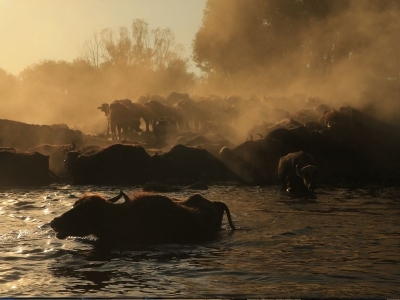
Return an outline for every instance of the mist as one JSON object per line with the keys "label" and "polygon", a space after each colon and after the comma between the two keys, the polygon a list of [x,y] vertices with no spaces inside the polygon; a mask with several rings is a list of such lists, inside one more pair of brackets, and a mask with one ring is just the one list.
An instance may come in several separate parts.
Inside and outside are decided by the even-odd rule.
{"label": "mist", "polygon": [[[182,49],[169,29],[152,28],[143,20],[134,20],[130,28],[121,27],[117,33],[107,29],[94,34],[81,46],[81,55],[72,62],[45,60],[27,67],[16,77],[0,69],[0,97],[1,107],[0,118],[35,124],[66,124],[71,128],[94,134],[105,133],[107,124],[104,113],[97,109],[101,104],[127,98],[135,102],[140,96],[149,94],[167,96],[172,92],[188,92],[193,99],[217,95],[223,98],[236,95],[248,100],[250,104],[237,107],[243,112],[234,125],[240,133],[240,138],[245,137],[248,129],[262,121],[276,122],[287,113],[292,115],[305,106],[308,98],[317,98],[319,102],[335,108],[349,105],[391,122],[396,122],[400,116],[400,3],[396,1],[335,1],[297,0],[275,1],[209,0],[204,11],[203,23],[193,41],[193,61],[202,72],[192,73],[193,63],[182,55]],[[251,105],[263,101],[263,110]]]}
{"label": "mist", "polygon": [[342,105],[352,105],[359,108],[374,106],[381,116],[394,120],[398,118],[400,98],[400,36],[400,3],[395,1],[253,1],[252,7],[245,1],[208,1],[202,27],[197,34],[194,42],[195,58],[199,67],[208,72],[215,81],[206,86],[217,94],[227,95],[234,94],[266,96],[276,95],[290,97],[297,93],[321,98],[325,104],[335,107]]}

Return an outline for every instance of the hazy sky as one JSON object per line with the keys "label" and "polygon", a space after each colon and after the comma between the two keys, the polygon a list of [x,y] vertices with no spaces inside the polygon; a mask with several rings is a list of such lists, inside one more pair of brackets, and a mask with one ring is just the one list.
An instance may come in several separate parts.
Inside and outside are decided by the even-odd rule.
{"label": "hazy sky", "polygon": [[191,44],[195,34],[201,25],[205,0],[0,0],[0,67],[10,73],[17,75],[27,66],[45,59],[71,61],[79,56],[79,48],[85,40],[89,39],[94,31],[106,28],[117,29],[122,26],[130,27],[132,20],[138,18],[148,21],[150,29],[169,27],[174,32],[177,42],[183,44],[186,58],[191,56]]}

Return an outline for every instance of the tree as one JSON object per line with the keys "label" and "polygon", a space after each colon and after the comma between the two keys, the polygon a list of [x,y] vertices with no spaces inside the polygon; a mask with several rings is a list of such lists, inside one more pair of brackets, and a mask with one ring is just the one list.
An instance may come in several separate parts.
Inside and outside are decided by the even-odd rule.
{"label": "tree", "polygon": [[86,61],[93,66],[99,67],[102,64],[117,66],[140,66],[154,70],[159,70],[164,69],[173,61],[177,59],[182,59],[182,45],[176,43],[174,34],[169,28],[163,29],[158,28],[150,30],[147,22],[142,19],[133,19],[130,30],[126,27],[120,27],[118,34],[108,28],[102,29],[100,33],[94,32],[89,40],[85,41],[80,50],[80,58]]}
{"label": "tree", "polygon": [[84,43],[79,49],[80,56],[81,60],[85,61],[91,65],[97,67],[99,67],[101,60],[101,50],[102,44],[99,35],[97,31],[93,31],[92,36],[92,38],[85,41]]}
{"label": "tree", "polygon": [[302,82],[318,84],[331,81],[352,82],[354,88],[358,90],[375,80],[378,72],[380,79],[394,73],[397,60],[396,52],[400,27],[400,2],[396,0],[276,0],[207,0],[203,22],[193,41],[193,58],[197,66],[208,75],[221,76],[243,84],[247,81],[254,84],[258,82],[265,87],[265,81],[270,82],[269,86],[290,86],[301,78]]}
{"label": "tree", "polygon": [[9,97],[15,90],[17,86],[18,82],[17,78],[11,74],[10,74],[3,69],[0,68],[0,99]]}

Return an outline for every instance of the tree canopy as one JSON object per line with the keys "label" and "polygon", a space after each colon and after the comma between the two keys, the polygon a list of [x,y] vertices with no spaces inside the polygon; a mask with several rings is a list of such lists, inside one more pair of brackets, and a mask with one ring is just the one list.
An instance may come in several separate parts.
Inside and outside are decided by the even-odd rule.
{"label": "tree canopy", "polygon": [[133,19],[130,30],[126,27],[120,27],[117,33],[109,28],[105,28],[98,32],[93,32],[92,37],[84,42],[80,50],[81,58],[90,64],[97,67],[103,64],[117,66],[140,66],[149,69],[156,70],[160,70],[168,68],[170,64],[175,64],[176,59],[186,63],[185,59],[182,58],[182,45],[175,42],[175,34],[168,28],[163,29],[159,28],[149,30],[149,25],[144,19]]}
{"label": "tree canopy", "polygon": [[384,77],[398,77],[398,69],[400,20],[400,2],[395,0],[253,0],[207,0],[202,24],[193,41],[193,58],[197,66],[209,76],[231,78],[245,78],[260,82],[264,87],[273,86],[279,83],[279,87],[286,87],[300,79],[304,82],[334,82],[337,78],[351,72],[356,89],[362,84],[368,86],[372,79],[381,82]]}

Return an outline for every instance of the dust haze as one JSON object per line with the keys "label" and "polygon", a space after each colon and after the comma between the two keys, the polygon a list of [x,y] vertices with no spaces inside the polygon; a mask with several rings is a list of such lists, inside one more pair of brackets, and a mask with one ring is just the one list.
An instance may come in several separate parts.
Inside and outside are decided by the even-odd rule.
{"label": "dust haze", "polygon": [[[292,115],[309,104],[306,100],[311,98],[336,109],[343,105],[349,105],[368,112],[388,121],[395,122],[400,118],[400,5],[399,1],[333,1],[321,12],[309,17],[307,11],[316,1],[216,1],[208,0],[203,19],[203,24],[193,41],[193,55],[195,62],[202,72],[194,73],[188,70],[195,64],[183,57],[172,32],[162,29],[153,29],[145,22],[133,24],[131,28],[123,28],[118,32],[105,31],[93,35],[83,46],[82,55],[72,62],[58,61],[42,61],[28,67],[16,77],[0,69],[0,95],[1,107],[0,118],[14,120],[32,124],[66,124],[71,128],[81,130],[85,133],[97,134],[106,132],[107,121],[103,113],[97,109],[102,103],[110,103],[114,100],[127,98],[136,101],[140,96],[149,94],[167,96],[172,92],[187,92],[194,100],[215,95],[225,98],[236,94],[249,103],[239,107],[242,113],[234,125],[243,139],[249,128],[262,121],[275,122],[284,116],[285,112]],[[144,48],[156,50],[156,37],[165,42],[157,57],[146,58]],[[302,13],[293,15],[298,19],[288,19],[288,15],[278,15],[287,5],[295,5]],[[139,29],[148,34],[147,39],[141,40],[134,32]],[[103,55],[93,56],[96,46]],[[257,109],[261,102],[263,109]]]}

